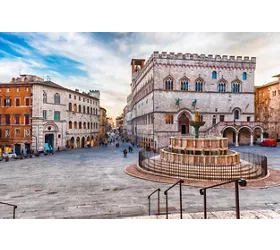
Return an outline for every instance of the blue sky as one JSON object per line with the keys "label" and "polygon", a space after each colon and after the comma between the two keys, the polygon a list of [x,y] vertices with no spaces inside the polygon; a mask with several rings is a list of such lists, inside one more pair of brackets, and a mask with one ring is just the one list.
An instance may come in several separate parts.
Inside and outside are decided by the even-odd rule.
{"label": "blue sky", "polygon": [[179,33],[74,33],[0,33],[0,82],[8,82],[20,73],[35,74],[43,78],[50,77],[52,81],[69,88],[74,89],[79,88],[82,92],[91,89],[99,89],[101,93],[101,105],[107,109],[108,115],[114,117],[121,113],[126,103],[126,98],[130,91],[131,74],[130,63],[132,58],[141,58],[148,59],[153,51],[181,52],[228,55],[257,56],[257,65],[255,79],[255,85],[261,85],[271,80],[272,75],[280,74],[280,33]]}

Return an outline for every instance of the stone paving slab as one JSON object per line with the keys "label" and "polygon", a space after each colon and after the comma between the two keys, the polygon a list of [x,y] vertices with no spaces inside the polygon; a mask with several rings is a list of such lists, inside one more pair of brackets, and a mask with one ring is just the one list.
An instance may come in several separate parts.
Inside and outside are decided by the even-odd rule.
{"label": "stone paving slab", "polygon": [[[58,154],[36,158],[6,162],[0,162],[0,201],[15,204],[19,207],[16,210],[16,218],[24,219],[39,218],[49,219],[53,218],[62,219],[108,219],[137,216],[144,216],[148,214],[148,195],[158,188],[161,189],[160,199],[161,207],[165,205],[165,198],[163,191],[170,187],[170,183],[160,183],[132,177],[124,172],[124,168],[137,162],[139,148],[134,148],[134,153],[129,153],[126,159],[121,151],[129,146],[124,142],[118,149],[113,145],[106,147],[99,147],[88,149],[80,149],[62,152]],[[276,212],[280,209],[280,187],[269,187],[259,189],[253,188],[240,189],[240,201],[241,215],[243,211],[268,210]],[[208,190],[207,196],[207,206],[209,219],[217,211],[234,211],[234,191],[230,188]],[[203,198],[199,193],[199,188],[184,185],[182,191],[184,216],[190,217],[190,213],[200,212],[202,215],[203,207]],[[240,147],[235,149],[265,154],[268,158],[269,167],[280,171],[280,148],[262,148],[257,147]],[[169,205],[176,209],[170,213],[179,213],[179,195],[178,188],[174,188],[169,195]],[[0,218],[12,218],[12,208],[0,205]],[[156,197],[153,198],[151,206],[153,214],[157,208]],[[257,214],[261,218],[269,216],[264,213]],[[273,218],[277,215],[271,213],[268,218]]]}

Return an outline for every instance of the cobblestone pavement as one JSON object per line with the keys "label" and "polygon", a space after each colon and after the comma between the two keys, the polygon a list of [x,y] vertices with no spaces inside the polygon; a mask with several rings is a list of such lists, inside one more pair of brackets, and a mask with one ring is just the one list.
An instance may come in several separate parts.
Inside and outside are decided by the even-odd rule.
{"label": "cobblestone pavement", "polygon": [[[18,205],[16,212],[16,218],[115,218],[148,215],[148,201],[147,196],[157,188],[164,190],[168,188],[170,184],[157,183],[132,177],[124,173],[124,168],[138,160],[138,149],[134,148],[135,152],[124,158],[122,151],[127,144],[121,143],[120,149],[112,145],[88,149],[80,149],[58,153],[51,156],[43,156],[36,158],[6,162],[0,162],[0,201]],[[275,210],[280,209],[280,187],[259,189],[246,189],[240,191],[240,210]],[[207,195],[209,211],[234,211],[234,190],[228,189],[217,189],[208,191]],[[203,212],[203,201],[198,188],[183,186],[183,205],[184,213]],[[280,170],[280,147],[274,148],[263,148],[256,146],[254,147],[239,147],[234,150],[243,151],[258,152],[268,156],[269,167]],[[169,203],[170,211],[178,213],[179,209],[178,188],[174,188],[169,194],[170,199]],[[12,208],[0,204],[0,218],[12,218]],[[152,211],[156,211],[156,197],[152,198]],[[161,192],[161,203],[163,207],[165,196]]]}

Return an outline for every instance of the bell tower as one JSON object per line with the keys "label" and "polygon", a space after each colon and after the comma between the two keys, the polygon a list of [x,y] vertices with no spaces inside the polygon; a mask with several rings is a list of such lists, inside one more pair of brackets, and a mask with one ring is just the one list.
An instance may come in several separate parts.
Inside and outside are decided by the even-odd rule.
{"label": "bell tower", "polygon": [[132,81],[134,81],[134,80],[142,68],[144,67],[145,59],[133,59],[131,60],[132,76]]}

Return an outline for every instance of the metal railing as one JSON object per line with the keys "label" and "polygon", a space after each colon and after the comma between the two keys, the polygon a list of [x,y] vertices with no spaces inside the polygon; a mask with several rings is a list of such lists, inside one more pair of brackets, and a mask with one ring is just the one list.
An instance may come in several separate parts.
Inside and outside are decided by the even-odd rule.
{"label": "metal railing", "polygon": [[0,202],[0,204],[11,206],[13,207],[13,219],[15,219],[15,209],[17,209],[17,205],[10,204],[8,203]]}
{"label": "metal railing", "polygon": [[166,190],[164,191],[164,195],[166,195],[166,219],[168,219],[168,191],[178,184],[179,184],[179,190],[180,194],[179,192],[180,206],[180,219],[184,218],[183,217],[182,212],[182,183],[184,183],[184,181],[182,180],[180,180],[174,184]]}
{"label": "metal railing", "polygon": [[160,213],[160,189],[158,189],[153,192],[148,196],[149,204],[149,217],[150,215],[151,207],[150,202],[150,198],[154,193],[158,192],[158,216]]}
{"label": "metal railing", "polygon": [[233,180],[226,182],[225,182],[211,186],[204,188],[200,189],[200,194],[204,196],[204,219],[207,219],[207,194],[206,190],[212,188],[220,186],[231,183],[235,182],[235,194],[236,212],[236,219],[240,219],[240,215],[239,198],[239,185],[243,187],[245,187],[247,184],[246,180],[240,179],[235,179],[237,180]]}
{"label": "metal railing", "polygon": [[226,181],[240,178],[247,179],[253,179],[263,177],[267,175],[267,158],[268,157],[252,153],[243,152],[239,152],[241,160],[246,161],[242,163],[233,164],[233,163],[224,164],[212,162],[209,164],[199,160],[195,165],[190,163],[188,158],[185,159],[184,162],[178,160],[174,161],[167,161],[161,158],[157,157],[158,153],[154,154],[153,152],[139,151],[139,166],[143,169],[155,173],[166,176],[170,176],[178,178],[195,178],[199,180],[215,180]]}

